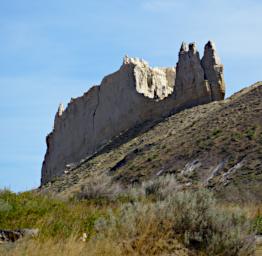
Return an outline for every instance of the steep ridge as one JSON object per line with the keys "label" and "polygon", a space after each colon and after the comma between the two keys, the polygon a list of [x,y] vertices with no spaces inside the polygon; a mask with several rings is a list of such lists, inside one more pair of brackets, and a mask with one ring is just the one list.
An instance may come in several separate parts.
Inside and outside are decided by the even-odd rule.
{"label": "steep ridge", "polygon": [[121,68],[116,72],[104,78],[99,86],[95,86],[82,96],[71,101],[65,110],[61,104],[55,117],[54,129],[46,138],[47,150],[43,164],[41,183],[44,184],[56,177],[62,175],[67,165],[77,163],[82,159],[90,156],[99,151],[115,137],[144,123],[152,123],[159,122],[162,118],[186,108],[210,102],[214,100],[223,100],[225,88],[223,76],[223,67],[218,60],[214,44],[209,41],[205,47],[205,53],[201,60],[195,44],[182,44],[179,54],[179,59],[176,67],[164,68],[151,68],[148,63],[140,59],[125,57]]}
{"label": "steep ridge", "polygon": [[261,185],[262,176],[262,81],[254,85],[242,90],[224,101],[214,102],[188,109],[167,118],[147,131],[132,139],[125,139],[123,134],[122,138],[125,142],[117,144],[81,163],[70,171],[65,170],[65,174],[42,187],[41,190],[57,193],[63,196],[70,196],[80,188],[91,176],[101,172],[105,172],[112,176],[115,181],[124,185],[133,184],[172,172],[176,177],[178,182],[186,186],[202,186],[212,189],[217,195],[226,200],[233,201],[261,201],[262,197]]}

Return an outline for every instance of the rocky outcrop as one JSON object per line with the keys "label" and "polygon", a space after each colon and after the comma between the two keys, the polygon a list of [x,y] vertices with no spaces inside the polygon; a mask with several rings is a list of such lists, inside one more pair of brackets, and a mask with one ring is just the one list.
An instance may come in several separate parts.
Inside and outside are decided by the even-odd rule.
{"label": "rocky outcrop", "polygon": [[174,67],[170,68],[151,68],[148,63],[143,60],[133,59],[135,58],[129,58],[126,56],[124,60],[124,64],[131,64],[131,63],[135,64],[134,71],[135,83],[137,92],[142,94],[146,97],[153,99],[159,100],[163,100],[165,98],[169,95],[173,93],[174,89],[175,81],[176,71]]}
{"label": "rocky outcrop", "polygon": [[209,97],[208,101],[211,101],[211,94],[209,84],[207,80],[205,80],[205,72],[201,64],[199,53],[196,48],[195,42],[188,45],[183,42],[179,53],[179,60],[176,67],[177,73],[175,84],[176,92],[179,97],[184,96],[182,97],[187,97],[188,101],[189,101],[195,97],[202,97],[202,95],[206,95]]}
{"label": "rocky outcrop", "polygon": [[15,230],[0,230],[0,243],[9,242],[14,242],[24,237],[35,237],[38,235],[39,231],[38,229],[19,229]]}
{"label": "rocky outcrop", "polygon": [[212,101],[213,99],[215,101],[224,99],[225,93],[225,85],[223,71],[223,65],[222,65],[218,56],[216,52],[215,44],[213,42],[209,41],[205,46],[204,55],[201,61],[202,66],[205,72],[205,78],[208,82],[211,90]]}
{"label": "rocky outcrop", "polygon": [[[179,55],[179,59],[176,67],[164,68],[151,68],[148,63],[140,59],[125,57],[122,66],[117,72],[105,77],[102,81],[100,86],[95,86],[82,96],[76,99],[72,99],[65,110],[61,104],[55,117],[54,129],[47,137],[47,150],[43,164],[42,171],[42,185],[55,177],[63,174],[65,167],[97,152],[112,139],[120,134],[132,128],[145,122],[154,122],[173,113],[185,108],[209,102],[216,99],[222,99],[224,95],[217,96],[219,91],[223,92],[222,81],[224,87],[223,75],[221,65],[216,62],[214,47],[210,53],[208,50],[201,62],[199,54],[194,43],[187,45],[183,42]],[[211,80],[206,80],[209,76]]]}

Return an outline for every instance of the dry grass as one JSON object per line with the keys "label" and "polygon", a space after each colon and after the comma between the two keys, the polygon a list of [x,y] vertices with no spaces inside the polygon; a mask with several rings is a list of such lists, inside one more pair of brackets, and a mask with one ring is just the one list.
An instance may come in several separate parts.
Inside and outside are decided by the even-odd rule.
{"label": "dry grass", "polygon": [[[212,194],[205,190],[181,191],[173,176],[168,175],[148,182],[144,182],[140,187],[135,187],[126,190],[123,196],[123,190],[113,189],[114,184],[111,179],[101,176],[97,180],[98,188],[95,197],[92,190],[92,196],[82,197],[84,200],[61,201],[32,193],[24,193],[19,195],[6,191],[0,192],[0,228],[12,229],[19,228],[40,228],[40,235],[36,238],[30,240],[24,239],[12,245],[0,245],[0,255],[10,256],[61,255],[69,256],[82,255],[175,255],[183,256],[196,255],[244,256],[254,255],[254,239],[252,226],[249,220],[241,209],[229,206],[223,206],[217,203]],[[119,191],[114,194],[113,198],[104,196],[110,191]]]}
{"label": "dry grass", "polygon": [[[42,242],[32,240],[28,241],[19,242],[16,246],[8,249],[0,246],[0,255],[11,256],[51,256],[55,255],[72,256],[84,256],[88,255],[93,256],[107,256],[140,255],[170,255],[162,253],[156,254],[153,251],[149,254],[148,253],[144,254],[140,252],[136,252],[131,248],[123,248],[123,246],[109,239],[100,240],[84,243],[73,237],[66,240],[58,242],[54,242],[53,240],[50,240]],[[178,242],[172,246],[174,250],[173,249],[172,255],[176,256],[183,256],[196,255],[189,252],[181,243]],[[159,240],[159,247],[161,243]]]}
{"label": "dry grass", "polygon": [[64,240],[62,239],[58,242],[51,239],[43,241],[35,240],[31,240],[18,242],[16,246],[6,247],[0,246],[0,255],[11,256],[55,256],[59,255],[68,256],[84,256],[88,255],[93,256],[97,255],[106,256],[106,255],[111,256],[115,256],[122,255],[117,245],[115,246],[111,242],[105,241],[99,243],[93,244],[87,243],[80,241],[79,237],[71,237]]}
{"label": "dry grass", "polygon": [[261,256],[262,254],[262,246],[260,246],[256,249],[255,256]]}

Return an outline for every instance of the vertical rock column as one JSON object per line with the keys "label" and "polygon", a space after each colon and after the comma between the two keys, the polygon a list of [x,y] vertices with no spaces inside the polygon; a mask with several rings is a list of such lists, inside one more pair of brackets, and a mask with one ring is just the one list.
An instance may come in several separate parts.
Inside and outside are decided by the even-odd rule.
{"label": "vertical rock column", "polygon": [[218,56],[216,52],[215,44],[213,42],[209,41],[205,46],[204,55],[201,61],[202,66],[204,70],[205,75],[205,79],[208,80],[211,90],[212,100],[214,101],[223,100],[225,95],[225,85],[223,71],[223,65],[222,65]]}
{"label": "vertical rock column", "polygon": [[175,83],[176,97],[179,98],[188,98],[193,100],[198,97],[206,97],[208,103],[210,100],[210,89],[208,83],[205,79],[204,75],[204,71],[201,64],[199,53],[197,50],[195,43],[191,43],[188,45],[183,42],[181,46],[179,54],[179,59],[176,68],[176,79]]}

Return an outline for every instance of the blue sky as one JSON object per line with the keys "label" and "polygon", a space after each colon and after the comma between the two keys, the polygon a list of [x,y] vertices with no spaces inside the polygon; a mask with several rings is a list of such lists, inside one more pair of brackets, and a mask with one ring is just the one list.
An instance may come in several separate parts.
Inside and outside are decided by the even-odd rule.
{"label": "blue sky", "polygon": [[125,54],[144,58],[154,66],[172,66],[176,64],[178,51],[182,41],[196,41],[201,55],[205,43],[210,39],[214,40],[225,68],[225,77],[227,85],[227,96],[250,84],[262,79],[262,15],[262,0],[198,0],[132,0],[128,1],[118,0],[23,0],[0,0],[0,143],[0,188],[6,187],[16,191],[21,191],[38,186],[40,181],[40,170],[46,148],[45,136],[51,131],[55,112],[60,102],[67,103],[71,97],[79,96],[94,84],[99,84],[103,77],[119,68]]}

